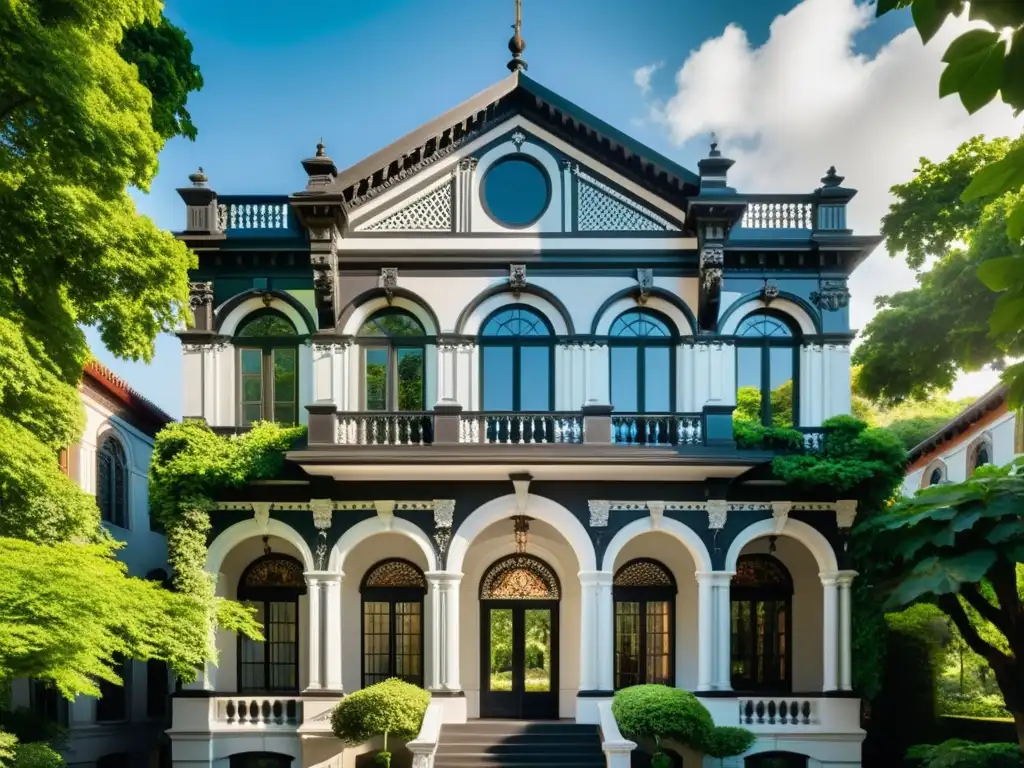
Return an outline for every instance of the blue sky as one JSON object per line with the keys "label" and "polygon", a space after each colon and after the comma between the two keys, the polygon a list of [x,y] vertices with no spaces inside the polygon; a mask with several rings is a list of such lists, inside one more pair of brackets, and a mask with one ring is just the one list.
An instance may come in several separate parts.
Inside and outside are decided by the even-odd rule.
{"label": "blue sky", "polygon": [[[204,167],[214,188],[221,193],[289,193],[305,184],[299,160],[311,153],[321,136],[339,168],[348,166],[505,76],[514,0],[289,0],[167,0],[167,15],[187,32],[207,85],[190,99],[189,108],[200,133],[196,142],[174,139],[162,152],[160,171],[148,195],[137,195],[139,208],[164,228],[181,229],[185,209],[174,191],[199,164]],[[690,168],[706,151],[706,132],[689,136],[650,116],[676,94],[675,74],[706,40],[721,39],[729,23],[742,28],[751,51],[766,45],[772,34],[771,21],[801,5],[816,5],[825,20],[837,15],[830,7],[855,6],[853,0],[559,0],[524,0],[524,33],[530,77]],[[181,416],[179,343],[172,335],[159,339],[156,360],[150,365],[114,360],[90,332],[94,353],[141,392],[175,416]],[[909,15],[903,12],[834,32],[849,66],[865,68],[910,25]],[[646,94],[636,85],[634,72],[646,65],[658,65]],[[806,16],[808,46],[830,46],[827,35],[820,40],[812,17]],[[798,184],[810,192],[824,167],[813,178],[804,172]],[[721,102],[736,98],[735,89],[722,88]]]}

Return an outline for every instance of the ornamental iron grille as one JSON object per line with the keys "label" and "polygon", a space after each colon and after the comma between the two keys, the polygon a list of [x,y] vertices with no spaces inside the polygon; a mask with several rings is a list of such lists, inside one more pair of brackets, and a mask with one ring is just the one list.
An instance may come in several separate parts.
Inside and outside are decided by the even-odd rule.
{"label": "ornamental iron grille", "polygon": [[240,693],[297,693],[299,688],[298,661],[299,638],[298,599],[306,590],[302,564],[294,558],[283,554],[271,553],[254,560],[242,574],[238,588],[238,599],[252,603],[256,610],[256,618],[264,627],[264,641],[255,641],[241,635],[238,639],[238,689]]}
{"label": "ornamental iron grille", "polygon": [[635,202],[595,179],[579,175],[577,224],[579,231],[622,232],[663,232],[676,229],[662,219]]}
{"label": "ornamental iron grille", "polygon": [[424,636],[423,627],[424,601],[427,585],[423,571],[410,561],[394,558],[375,563],[366,573],[360,587],[362,603],[362,672],[363,688],[393,677],[422,687],[424,680],[423,662]]}
{"label": "ornamental iron grille", "polygon": [[739,556],[731,586],[731,652],[733,689],[739,691],[768,691],[782,693],[791,690],[792,628],[792,609],[793,583],[791,575],[781,561],[769,554],[758,553]]}
{"label": "ornamental iron grille", "polygon": [[675,601],[677,590],[675,579],[664,564],[650,558],[638,558],[625,563],[615,574],[613,581],[614,619],[614,686],[616,690],[638,684],[661,684],[673,686],[675,682]]}
{"label": "ornamental iron grille", "polygon": [[449,180],[423,194],[405,207],[363,228],[367,231],[452,231],[453,191],[453,183]]}
{"label": "ornamental iron grille", "polygon": [[490,567],[481,581],[480,596],[481,600],[560,600],[560,587],[557,577],[548,565],[538,558],[528,555],[517,554],[499,560]]}
{"label": "ornamental iron grille", "polygon": [[799,403],[799,388],[795,385],[799,379],[798,332],[787,316],[768,310],[749,315],[741,321],[736,330],[737,407],[733,418],[737,420],[758,422],[765,426],[792,427],[798,425]]}

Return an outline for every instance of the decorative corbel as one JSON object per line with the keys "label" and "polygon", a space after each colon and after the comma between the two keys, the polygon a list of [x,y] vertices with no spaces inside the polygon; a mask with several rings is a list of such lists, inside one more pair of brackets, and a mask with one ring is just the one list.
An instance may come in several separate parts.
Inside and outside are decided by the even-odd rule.
{"label": "decorative corbel", "polygon": [[664,501],[647,501],[646,503],[647,507],[650,512],[652,529],[656,530],[660,528],[666,504]]}
{"label": "decorative corbel", "polygon": [[645,305],[648,299],[653,286],[653,269],[637,269],[637,279],[639,290],[636,300],[639,305]]}
{"label": "decorative corbel", "polygon": [[318,533],[318,540],[315,554],[318,571],[323,571],[327,550],[327,531],[331,526],[333,514],[333,501],[329,499],[311,499],[310,508],[312,512],[314,525]]}
{"label": "decorative corbel", "polygon": [[261,535],[267,535],[269,530],[269,523],[270,511],[272,506],[272,502],[252,502],[251,504],[254,514],[254,518],[260,531]]}
{"label": "decorative corbel", "polygon": [[532,477],[529,473],[513,473],[509,475],[513,484],[516,502],[517,515],[525,515],[528,505],[529,487]]}
{"label": "decorative corbel", "polygon": [[398,284],[398,269],[393,267],[381,267],[380,286],[384,289],[387,302],[390,307],[394,297],[394,291]]}
{"label": "decorative corbel", "polygon": [[382,520],[385,530],[392,530],[394,518],[394,513],[396,502],[393,500],[375,500],[374,505],[377,514]]}
{"label": "decorative corbel", "polygon": [[794,505],[793,502],[785,501],[776,501],[771,503],[774,526],[773,531],[774,535],[781,535],[783,532],[788,521],[788,516]]}
{"label": "decorative corbel", "polygon": [[526,264],[510,264],[509,286],[517,300],[527,285],[526,270]]}
{"label": "decorative corbel", "polygon": [[780,293],[780,289],[776,284],[765,279],[761,294],[761,298],[765,305],[769,306],[773,301],[779,297]]}
{"label": "decorative corbel", "polygon": [[717,292],[721,285],[724,266],[724,246],[716,244],[707,244],[701,250],[699,267],[702,287],[709,292]]}
{"label": "decorative corbel", "polygon": [[844,280],[822,280],[819,286],[819,290],[812,292],[810,297],[812,302],[821,310],[834,312],[848,306],[851,295]]}
{"label": "decorative corbel", "polygon": [[437,529],[450,529],[453,524],[455,501],[450,499],[446,500],[435,499],[433,502],[434,522]]}
{"label": "decorative corbel", "polygon": [[838,528],[842,531],[848,531],[852,528],[856,518],[858,504],[857,500],[840,500],[836,502],[836,519]]}
{"label": "decorative corbel", "polygon": [[606,500],[589,500],[588,504],[590,515],[589,525],[592,527],[607,527],[609,522],[610,502]]}
{"label": "decorative corbel", "polygon": [[707,500],[706,506],[708,514],[709,525],[709,529],[716,531],[723,530],[727,522],[728,504],[727,500],[717,499]]}

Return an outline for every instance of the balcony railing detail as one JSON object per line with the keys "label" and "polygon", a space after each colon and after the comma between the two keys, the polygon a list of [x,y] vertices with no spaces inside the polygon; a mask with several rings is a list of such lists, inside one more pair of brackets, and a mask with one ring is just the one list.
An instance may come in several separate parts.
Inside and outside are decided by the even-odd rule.
{"label": "balcony railing detail", "polygon": [[425,412],[350,412],[338,414],[338,443],[342,445],[425,445],[433,442],[433,414]]}
{"label": "balcony railing detail", "polygon": [[814,206],[812,202],[800,199],[793,201],[763,202],[750,202],[740,223],[740,227],[750,229],[805,229],[810,230],[814,228]]}
{"label": "balcony railing detail", "polygon": [[703,443],[703,423],[701,414],[655,415],[634,414],[612,415],[612,442],[616,444],[653,446],[658,445],[697,445]]}
{"label": "balcony railing detail", "polygon": [[289,228],[287,203],[257,203],[222,203],[217,206],[218,212],[218,223],[221,231],[240,230],[259,230],[266,229],[281,230]]}
{"label": "balcony railing detail", "polygon": [[813,700],[804,699],[798,700],[760,698],[756,699],[740,699],[738,703],[739,707],[739,725],[790,725],[795,726],[812,724],[818,722]]}
{"label": "balcony railing detail", "polygon": [[228,726],[242,728],[257,728],[269,726],[296,726],[302,723],[302,701],[295,698],[218,698],[216,706],[216,718],[219,723]]}
{"label": "balcony railing detail", "polygon": [[512,444],[563,443],[583,443],[583,416],[579,413],[571,412],[518,413],[512,412],[461,413],[459,436],[460,443]]}

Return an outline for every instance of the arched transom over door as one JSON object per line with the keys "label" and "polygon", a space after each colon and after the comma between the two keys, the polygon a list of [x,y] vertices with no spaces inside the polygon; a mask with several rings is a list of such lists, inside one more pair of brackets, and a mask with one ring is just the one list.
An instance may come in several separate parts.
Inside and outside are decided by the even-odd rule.
{"label": "arched transom over door", "polygon": [[481,619],[481,656],[480,717],[553,719],[558,717],[558,612],[561,589],[557,576],[547,563],[531,555],[517,554],[496,561],[484,574],[480,587]]}
{"label": "arched transom over door", "polygon": [[368,570],[361,584],[363,615],[362,668],[363,688],[393,677],[423,687],[423,605],[427,584],[423,572],[410,561],[394,558],[379,562]]}
{"label": "arched transom over door", "polygon": [[613,595],[615,607],[615,638],[614,685],[616,690],[638,684],[654,683],[672,686],[675,682],[675,601],[677,590],[676,582],[670,571],[660,562],[647,558],[638,558],[625,563],[615,574],[613,582]]}

